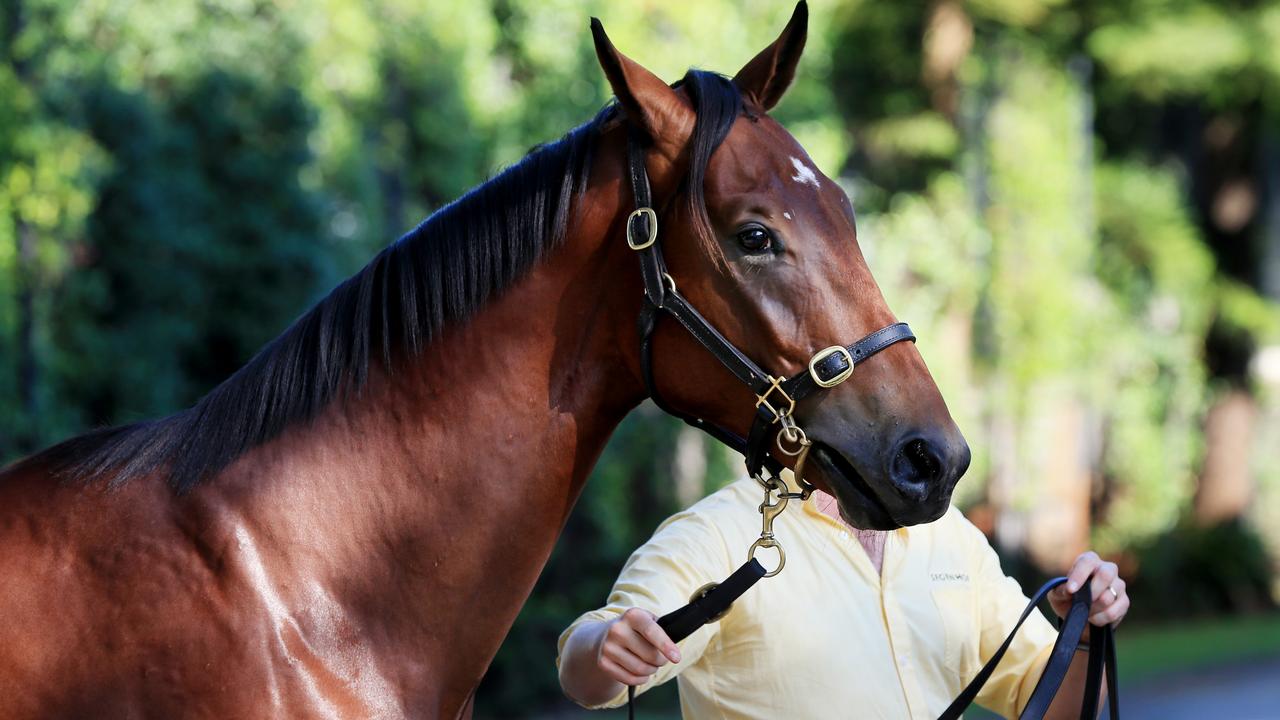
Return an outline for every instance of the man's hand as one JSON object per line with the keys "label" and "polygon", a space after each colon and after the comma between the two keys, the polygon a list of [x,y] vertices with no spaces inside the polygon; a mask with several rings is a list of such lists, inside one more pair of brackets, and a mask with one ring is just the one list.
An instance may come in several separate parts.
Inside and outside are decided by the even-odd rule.
{"label": "man's hand", "polygon": [[639,608],[631,608],[622,615],[609,623],[605,632],[601,634],[597,656],[597,664],[610,678],[626,685],[641,685],[663,665],[668,661],[675,663],[680,661],[679,650],[666,633],[656,622],[656,615]]}
{"label": "man's hand", "polygon": [[1062,619],[1070,609],[1072,596],[1091,576],[1092,599],[1090,623],[1098,626],[1118,624],[1125,616],[1130,606],[1130,601],[1125,588],[1125,581],[1118,576],[1118,568],[1115,563],[1103,561],[1095,552],[1088,551],[1078,557],[1067,576],[1068,582],[1050,591],[1048,598],[1055,613]]}

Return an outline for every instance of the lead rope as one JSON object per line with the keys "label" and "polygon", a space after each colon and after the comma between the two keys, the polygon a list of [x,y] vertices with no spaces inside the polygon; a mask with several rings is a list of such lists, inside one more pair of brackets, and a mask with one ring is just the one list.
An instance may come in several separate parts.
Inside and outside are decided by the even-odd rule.
{"label": "lead rope", "polygon": [[[1081,640],[1088,625],[1091,603],[1091,582],[1087,580],[1073,596],[1071,608],[1062,623],[1048,662],[1021,715],[1019,720],[1041,720],[1048,710],[1070,667],[1076,651],[1083,647],[1090,653],[1080,717],[1084,720],[1093,720],[1098,717],[1100,693],[1104,675],[1108,686],[1108,700],[1111,720],[1119,720],[1119,708],[1114,631],[1111,626],[1095,626],[1091,632],[1092,646],[1081,646]],[[1047,582],[1032,596],[1018,620],[1003,643],[968,685],[940,716],[938,720],[957,720],[975,699],[1010,646],[1019,629],[1050,591],[1068,580],[1059,576]]]}
{"label": "lead rope", "polygon": [[[1110,720],[1120,720],[1114,631],[1111,625],[1093,627],[1090,646],[1080,645],[1091,609],[1091,582],[1086,581],[1073,596],[1071,608],[1062,623],[1048,662],[1021,715],[1019,720],[1041,720],[1047,712],[1070,668],[1076,651],[1083,647],[1090,653],[1080,714],[1081,720],[1095,720],[1099,717],[1100,695],[1105,678]],[[679,642],[704,624],[717,620],[729,610],[732,602],[762,577],[770,576],[754,557],[723,583],[700,590],[689,605],[657,620],[674,642]],[[1011,645],[1018,631],[1051,590],[1068,581],[1064,576],[1047,581],[1031,598],[1003,643],[964,689],[937,720],[959,720],[964,712],[974,701]],[[628,719],[634,720],[634,686],[628,685]],[[786,497],[780,496],[779,504],[785,507]],[[772,574],[782,569],[780,565]],[[770,498],[767,492],[766,505]]]}

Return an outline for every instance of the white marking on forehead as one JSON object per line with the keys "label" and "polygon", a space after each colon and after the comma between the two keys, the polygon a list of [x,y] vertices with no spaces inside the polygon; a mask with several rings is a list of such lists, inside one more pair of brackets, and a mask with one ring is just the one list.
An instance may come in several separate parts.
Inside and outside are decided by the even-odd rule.
{"label": "white marking on forehead", "polygon": [[793,180],[802,184],[811,184],[816,187],[820,187],[814,170],[808,166],[801,160],[795,157],[790,157],[792,164],[795,169],[797,174],[791,177]]}
{"label": "white marking on forehead", "polygon": [[791,214],[788,212],[783,212],[783,217],[788,220],[791,220],[792,218]]}

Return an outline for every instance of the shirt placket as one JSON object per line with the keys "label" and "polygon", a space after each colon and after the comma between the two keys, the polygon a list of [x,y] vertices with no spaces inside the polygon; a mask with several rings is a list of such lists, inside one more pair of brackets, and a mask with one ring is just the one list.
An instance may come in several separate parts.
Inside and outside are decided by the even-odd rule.
{"label": "shirt placket", "polygon": [[881,573],[877,573],[865,549],[848,528],[818,511],[805,507],[827,523],[829,530],[838,536],[858,570],[865,575],[875,589],[879,604],[880,615],[886,631],[893,663],[899,677],[905,703],[910,718],[927,718],[927,710],[916,671],[915,646],[907,620],[906,610],[900,606],[893,590],[896,586],[894,579],[900,566],[907,539],[903,530],[893,532],[886,538]]}
{"label": "shirt placket", "polygon": [[911,718],[928,719],[927,697],[920,685],[920,676],[918,662],[917,643],[908,621],[907,609],[901,605],[899,589],[899,571],[906,538],[904,531],[898,530],[887,536],[884,550],[882,579],[879,588],[883,618],[908,713]]}

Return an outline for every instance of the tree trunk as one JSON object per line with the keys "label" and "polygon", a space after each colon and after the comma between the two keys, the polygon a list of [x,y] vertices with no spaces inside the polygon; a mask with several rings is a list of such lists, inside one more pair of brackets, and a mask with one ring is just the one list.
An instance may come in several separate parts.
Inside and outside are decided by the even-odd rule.
{"label": "tree trunk", "polygon": [[1241,390],[1230,390],[1217,400],[1207,414],[1205,425],[1206,455],[1194,503],[1194,513],[1197,523],[1208,526],[1238,518],[1246,512],[1254,495],[1254,483],[1250,465],[1252,445],[1257,416],[1256,402],[1250,394]]}
{"label": "tree trunk", "polygon": [[1087,414],[1079,402],[1068,398],[1061,398],[1047,405],[1044,419],[1047,441],[1033,509],[1028,522],[1028,548],[1030,556],[1037,566],[1051,572],[1059,572],[1068,568],[1076,556],[1088,548],[1094,448],[1090,447]]}
{"label": "tree trunk", "polygon": [[957,75],[960,67],[972,48],[974,31],[972,24],[959,0],[938,0],[930,10],[924,27],[922,69],[922,81],[928,90],[933,109],[954,120],[958,113],[960,89]]}
{"label": "tree trunk", "polygon": [[1266,296],[1280,302],[1280,134],[1273,130],[1271,123],[1263,123],[1264,129],[1261,144],[1263,199],[1263,225],[1261,235],[1261,289]]}
{"label": "tree trunk", "polygon": [[672,472],[677,503],[680,508],[687,508],[702,498],[706,491],[705,484],[707,465],[704,437],[702,432],[683,423],[677,434],[673,456]]}

